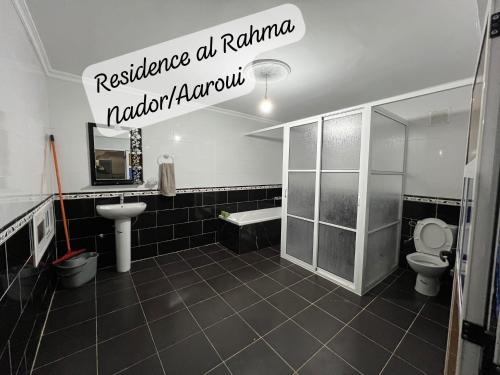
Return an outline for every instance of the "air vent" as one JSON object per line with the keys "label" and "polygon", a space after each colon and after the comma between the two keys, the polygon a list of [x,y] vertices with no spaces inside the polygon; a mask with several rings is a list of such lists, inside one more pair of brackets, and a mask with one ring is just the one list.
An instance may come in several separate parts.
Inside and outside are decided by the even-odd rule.
{"label": "air vent", "polygon": [[430,114],[430,126],[435,126],[439,125],[448,124],[449,122],[449,109],[445,109],[443,110],[431,111]]}

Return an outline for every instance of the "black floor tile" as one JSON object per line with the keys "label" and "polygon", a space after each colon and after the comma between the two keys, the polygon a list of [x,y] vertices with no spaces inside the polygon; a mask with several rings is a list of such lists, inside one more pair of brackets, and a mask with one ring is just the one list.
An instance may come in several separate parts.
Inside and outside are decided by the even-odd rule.
{"label": "black floor tile", "polygon": [[431,375],[439,375],[443,374],[445,358],[445,352],[411,334],[407,334],[396,351],[396,354],[403,359],[424,372]]}
{"label": "black floor tile", "polygon": [[318,275],[313,275],[309,277],[308,276],[307,280],[314,283],[319,285],[328,290],[333,291],[331,290],[335,290],[340,287],[339,286],[333,282],[328,280],[325,278]]}
{"label": "black floor tile", "polygon": [[260,278],[247,283],[248,287],[249,287],[261,296],[265,298],[283,289],[285,287],[274,280],[266,276],[261,278]]}
{"label": "black floor tile", "polygon": [[401,306],[414,312],[418,312],[423,305],[426,301],[427,297],[420,295],[416,291],[411,292],[405,291],[401,289],[391,286],[379,296],[389,301]]}
{"label": "black floor tile", "polygon": [[292,265],[293,263],[283,258],[278,255],[279,256],[274,256],[266,259],[272,260],[271,261],[280,265],[284,267],[288,267]]}
{"label": "black floor tile", "polygon": [[390,353],[355,331],[348,327],[345,327],[342,331],[333,338],[328,345],[328,347],[354,367],[364,374],[379,374],[385,364],[390,357]]}
{"label": "black floor tile", "polygon": [[363,308],[367,306],[375,297],[374,295],[366,294],[362,296],[358,296],[358,295],[343,288],[339,288],[334,291],[334,293],[347,300]]}
{"label": "black floor tile", "polygon": [[362,310],[362,308],[354,304],[331,292],[315,303],[319,307],[326,311],[337,318],[346,323],[348,322],[357,314]]}
{"label": "black floor tile", "polygon": [[255,263],[252,264],[254,267],[265,274],[268,274],[282,269],[284,268],[280,265],[276,263],[269,260],[262,260],[262,261]]}
{"label": "black floor tile", "polygon": [[220,275],[227,272],[226,271],[226,270],[217,264],[213,263],[196,269],[196,271],[201,277],[205,279],[209,279]]}
{"label": "black floor tile", "polygon": [[446,350],[448,330],[444,327],[423,317],[419,316],[415,321],[411,327],[410,332],[426,341],[443,349]]}
{"label": "black floor tile", "polygon": [[285,286],[290,286],[296,283],[302,279],[302,276],[299,275],[287,269],[283,269],[279,270],[269,274],[268,276],[272,278],[276,281],[280,283]]}
{"label": "black floor tile", "polygon": [[236,257],[233,257],[226,259],[219,262],[218,264],[228,271],[237,270],[235,269],[241,268],[248,265],[247,263],[240,259]]}
{"label": "black floor tile", "polygon": [[104,342],[98,344],[98,362],[99,374],[105,375],[114,373],[118,371],[126,368],[138,362],[155,353],[155,348],[148,330],[146,326],[142,326],[133,330]]}
{"label": "black floor tile", "polygon": [[410,311],[392,303],[385,300],[381,298],[378,298],[370,304],[366,309],[382,318],[391,322],[396,325],[405,330],[410,326],[416,315],[416,314]]}
{"label": "black floor tile", "polygon": [[326,348],[323,348],[318,352],[297,372],[301,375],[339,374],[346,375],[358,375],[359,373],[346,362]]}
{"label": "black floor tile", "polygon": [[144,300],[167,293],[173,290],[173,288],[169,281],[165,277],[157,280],[142,284],[136,287],[138,296],[140,300]]}
{"label": "black floor tile", "polygon": [[154,267],[136,272],[131,275],[134,283],[136,286],[145,283],[153,281],[159,279],[165,278],[165,277],[163,273],[158,267]]}
{"label": "black floor tile", "polygon": [[217,252],[223,249],[224,248],[217,244],[208,244],[210,245],[205,245],[198,248],[198,250],[202,252],[202,253],[209,254],[215,252]]}
{"label": "black floor tile", "polygon": [[48,334],[49,333],[66,327],[72,325],[94,318],[96,315],[96,305],[94,300],[84,302],[61,308],[57,310],[52,310],[49,315],[46,324],[44,333]]}
{"label": "black floor tile", "polygon": [[252,266],[246,266],[232,271],[231,273],[241,281],[245,283],[250,282],[248,281],[254,280],[263,276],[263,274]]}
{"label": "black floor tile", "polygon": [[186,261],[191,267],[196,268],[200,267],[205,266],[214,262],[213,260],[206,255],[201,255],[196,257],[187,259]]}
{"label": "black floor tile", "polygon": [[155,257],[156,262],[160,265],[164,265],[172,263],[174,263],[182,261],[182,258],[176,253],[171,253],[173,254],[169,254],[161,255],[157,257]]}
{"label": "black floor tile", "polygon": [[177,291],[184,302],[188,306],[201,301],[209,298],[215,295],[215,293],[211,287],[205,282],[200,282]]}
{"label": "black floor tile", "polygon": [[234,257],[234,255],[228,251],[224,250],[220,250],[222,251],[214,252],[207,255],[215,261],[221,261],[225,259],[229,259]]}
{"label": "black floor tile", "polygon": [[243,285],[226,292],[221,295],[229,305],[233,307],[237,312],[260,300],[262,298],[246,286]]}
{"label": "black floor tile", "polygon": [[288,318],[277,309],[271,305],[266,301],[262,301],[240,312],[241,316],[261,335],[264,335],[277,326],[285,321]]}
{"label": "black floor tile", "polygon": [[409,375],[423,375],[424,373],[402,360],[395,356],[393,356],[389,361],[384,369],[380,375],[402,375],[400,374]]}
{"label": "black floor tile", "polygon": [[146,259],[132,262],[130,272],[132,273],[136,272],[150,268],[157,268],[157,265],[153,257],[148,259]]}
{"label": "black floor tile", "polygon": [[314,274],[310,271],[302,267],[295,264],[291,264],[286,268],[302,276],[303,277],[309,277],[313,275]]}
{"label": "black floor tile", "polygon": [[186,309],[184,309],[167,316],[151,323],[150,324],[150,328],[156,345],[159,351],[199,331],[199,328],[190,314]]}
{"label": "black floor tile", "polygon": [[96,288],[97,298],[106,294],[114,293],[120,290],[131,288],[134,286],[132,279],[129,273],[124,273],[114,278],[108,279],[103,281],[97,282]]}
{"label": "black floor tile", "polygon": [[145,314],[148,320],[149,321],[158,319],[164,316],[175,312],[180,310],[184,308],[184,305],[181,299],[176,292],[171,292],[166,294],[158,296],[142,302],[142,306]]}
{"label": "black floor tile", "polygon": [[304,298],[311,302],[315,302],[316,301],[325,295],[330,291],[318,285],[307,280],[303,280],[291,286],[290,289]]}
{"label": "black floor tile", "polygon": [[392,352],[396,347],[405,333],[402,329],[385,321],[373,314],[365,310],[355,317],[353,321],[348,325],[351,327],[360,332],[364,335],[376,342],[388,350]]}
{"label": "black floor tile", "polygon": [[270,247],[268,247],[256,251],[258,254],[266,258],[270,258],[279,255],[279,251]]}
{"label": "black floor tile", "polygon": [[75,289],[66,289],[58,291],[54,294],[54,298],[52,302],[51,309],[55,309],[83,302],[90,301],[95,299],[95,283],[90,283]]}
{"label": "black floor tile", "polygon": [[236,278],[230,274],[226,273],[219,276],[207,280],[207,283],[215,289],[218,293],[222,293],[226,291],[234,288],[241,285],[241,282]]}
{"label": "black floor tile", "polygon": [[242,260],[247,263],[252,264],[259,262],[264,260],[264,258],[255,252],[248,252],[250,253],[245,253],[238,256],[238,258]]}
{"label": "black floor tile", "polygon": [[96,323],[94,319],[83,323],[60,330],[51,334],[45,335],[42,337],[37,357],[37,366],[41,366],[48,363],[69,355],[75,352],[91,346],[95,345],[96,341]]}
{"label": "black floor tile", "polygon": [[427,302],[422,311],[421,314],[423,316],[448,328],[449,323],[450,311],[449,309],[439,304]]}
{"label": "black floor tile", "polygon": [[161,266],[162,269],[167,276],[167,277],[190,270],[191,268],[186,262],[182,260],[182,261],[170,263],[165,264]]}
{"label": "black floor tile", "polygon": [[287,322],[268,334],[265,338],[268,344],[278,352],[285,360],[289,364],[296,370],[312,356],[322,345],[319,341],[314,338],[292,321]]}
{"label": "black floor tile", "polygon": [[143,325],[145,322],[144,316],[140,304],[136,304],[114,312],[98,317],[97,322],[97,334],[99,342],[103,341]]}
{"label": "black floor tile", "polygon": [[203,254],[199,249],[195,248],[192,249],[186,250],[185,250],[178,253],[183,259],[188,259],[203,255]]}
{"label": "black floor tile", "polygon": [[171,276],[169,276],[169,280],[172,285],[175,289],[180,289],[185,287],[196,283],[201,281],[202,279],[197,275],[195,271],[191,270]]}
{"label": "black floor tile", "polygon": [[206,373],[206,375],[230,375],[230,373],[225,364],[220,364],[218,366]]}
{"label": "black floor tile", "polygon": [[223,299],[217,296],[198,303],[189,307],[189,309],[194,316],[198,323],[203,329],[233,314],[233,310],[229,307]]}
{"label": "black floor tile", "polygon": [[253,375],[257,374],[262,375],[281,375],[290,374],[294,371],[263,341],[259,340],[226,362],[227,364],[233,374],[244,375]]}
{"label": "black floor tile", "polygon": [[104,314],[127,306],[137,303],[138,299],[137,294],[134,288],[129,288],[127,289],[123,289],[113,293],[102,296],[97,299],[97,311],[98,315]]}
{"label": "black floor tile", "polygon": [[32,374],[35,375],[58,375],[56,374],[88,375],[97,374],[96,355],[96,347],[94,346],[78,352],[47,365],[34,370]]}
{"label": "black floor tile", "polygon": [[241,318],[236,315],[233,315],[210,327],[205,332],[216,349],[223,359],[226,359],[237,352],[250,344],[257,339],[258,335],[255,334]]}
{"label": "black floor tile", "polygon": [[312,305],[297,315],[292,319],[322,342],[325,343],[335,335],[345,325],[341,321],[329,315],[317,307]]}
{"label": "black floor tile", "polygon": [[301,297],[286,288],[268,298],[268,302],[277,308],[289,317],[291,317],[308,306],[310,302],[308,302]]}
{"label": "black floor tile", "polygon": [[211,369],[221,362],[219,357],[203,334],[199,333],[188,338],[178,343],[171,347],[160,352],[160,357],[164,368],[167,374],[175,374],[179,375],[192,374],[202,374]]}
{"label": "black floor tile", "polygon": [[135,364],[119,373],[121,375],[164,375],[163,369],[158,355],[155,354],[140,362]]}

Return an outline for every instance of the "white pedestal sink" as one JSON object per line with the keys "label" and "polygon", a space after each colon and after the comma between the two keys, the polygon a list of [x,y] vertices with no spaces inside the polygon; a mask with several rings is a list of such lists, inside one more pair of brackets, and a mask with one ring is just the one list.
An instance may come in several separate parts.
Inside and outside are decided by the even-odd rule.
{"label": "white pedestal sink", "polygon": [[103,205],[96,205],[97,213],[101,216],[106,218],[115,220],[115,233],[116,249],[117,271],[120,272],[126,272],[130,270],[131,262],[131,218],[140,215],[146,208],[146,203],[142,202],[137,203],[127,203]]}

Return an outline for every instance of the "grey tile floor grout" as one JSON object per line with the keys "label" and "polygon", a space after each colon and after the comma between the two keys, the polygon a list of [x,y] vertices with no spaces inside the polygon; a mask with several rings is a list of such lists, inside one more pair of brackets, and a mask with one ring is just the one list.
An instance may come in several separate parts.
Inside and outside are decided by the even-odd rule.
{"label": "grey tile floor grout", "polygon": [[[137,262],[128,275],[105,275],[106,270],[102,270],[93,283],[95,316],[85,320],[79,320],[47,332],[44,336],[57,337],[71,329],[95,319],[95,343],[76,350],[34,367],[36,374],[50,372],[51,367],[56,368],[76,354],[82,354],[95,346],[95,371],[104,374],[100,369],[99,346],[127,336],[146,327],[155,352],[121,367],[109,374],[126,374],[128,370],[155,359],[161,368],[161,374],[171,373],[164,366],[162,355],[190,342],[201,334],[218,358],[217,362],[200,373],[222,372],[238,375],[232,368],[240,357],[258,347],[259,342],[288,368],[288,373],[306,373],[322,353],[328,352],[353,371],[363,374],[363,369],[342,356],[334,346],[336,338],[350,331],[379,348],[387,357],[383,365],[376,373],[383,374],[393,362],[400,362],[415,373],[435,373],[422,370],[409,360],[400,356],[397,352],[408,336],[413,336],[427,345],[442,352],[443,348],[423,337],[410,332],[417,320],[422,319],[447,329],[441,322],[430,319],[422,314],[428,303],[435,304],[430,299],[420,297],[416,300],[420,305],[417,312],[381,295],[392,287],[409,297],[413,292],[405,290],[403,276],[408,276],[408,271],[398,270],[371,293],[361,297],[349,293],[333,283],[326,288],[327,281],[280,258],[278,249],[257,251],[253,259],[232,254],[220,245],[211,245],[192,251],[179,252],[165,263],[160,263],[171,258],[162,256]],[[243,322],[252,333],[253,339],[229,354],[222,353],[208,333],[235,318]],[[285,353],[273,343],[273,339],[291,326],[298,328],[301,334],[313,341],[316,348],[297,364],[289,362]],[[158,347],[151,325],[156,325],[182,312],[187,312],[198,329],[165,345]],[[359,318],[372,315],[402,334],[397,343],[392,349],[352,325]],[[122,312],[139,305],[143,321],[109,336],[99,338],[100,319]],[[317,338],[317,334],[297,320],[301,314],[314,308],[336,323],[340,328],[328,339]],[[262,333],[244,316],[263,303],[280,316],[281,321]],[[412,316],[412,321],[405,329],[380,314],[367,309],[379,299],[395,309],[402,309],[406,315]],[[133,288],[135,301],[101,313],[97,305],[104,297],[108,298]],[[174,292],[181,305],[156,316],[148,316],[144,304],[160,301],[160,297],[167,297]],[[219,302],[231,311],[224,316],[219,316],[213,321],[204,322],[194,313],[210,301]],[[329,302],[327,297],[333,297],[356,312],[348,319],[334,314],[321,306]],[[302,305],[292,313],[282,310],[273,297],[286,296],[286,292],[300,300]],[[142,299],[137,287],[164,281],[170,290]],[[242,307],[235,307],[227,297],[246,288],[255,295],[255,299]],[[207,287],[211,291],[207,298],[188,302],[183,298],[183,294],[197,285]],[[227,289],[214,286],[216,279],[225,275],[234,278],[236,285]],[[254,289],[255,281],[279,285],[276,290],[267,293]],[[190,273],[196,276],[186,284],[174,285],[172,277]],[[122,278],[132,285],[106,291],[101,288]],[[89,301],[79,301],[54,307],[51,313],[74,307]],[[223,268],[212,276],[200,273],[203,268],[215,265]],[[165,266],[174,264],[184,264],[181,272],[166,273]],[[297,286],[314,287],[313,297]],[[290,272],[295,280],[279,281],[279,276],[285,277]],[[266,261],[271,261],[271,269],[260,269],[254,266],[264,267]],[[245,281],[243,270],[251,272],[252,276]],[[447,307],[438,306],[443,312]],[[402,279],[403,285],[396,285]]]}
{"label": "grey tile floor grout", "polygon": [[[415,322],[425,306],[426,305],[423,305],[415,316],[413,320],[406,331],[405,332],[403,336],[399,341],[393,352],[391,354],[390,358],[389,358],[380,372],[381,375],[387,366],[390,361],[401,344],[406,336],[408,335],[411,328]],[[415,367],[407,362],[408,364],[418,370],[419,369]]]}
{"label": "grey tile floor grout", "polygon": [[[152,331],[151,330],[150,325],[145,312],[143,306],[141,302],[137,303],[140,305],[142,314],[146,324],[149,334],[152,339],[153,344],[155,348],[156,354],[159,360],[163,373],[166,374],[165,371],[163,364],[160,359],[159,352],[158,348],[153,337]],[[138,300],[140,301],[140,297],[138,292],[137,291],[137,286],[133,282],[133,287],[136,294]],[[97,318],[96,321],[96,340],[98,340],[97,325]],[[98,341],[96,344],[96,351],[98,347]],[[97,369],[99,368],[97,362]],[[97,302],[97,297],[96,300]],[[111,337],[110,340],[112,339]]]}

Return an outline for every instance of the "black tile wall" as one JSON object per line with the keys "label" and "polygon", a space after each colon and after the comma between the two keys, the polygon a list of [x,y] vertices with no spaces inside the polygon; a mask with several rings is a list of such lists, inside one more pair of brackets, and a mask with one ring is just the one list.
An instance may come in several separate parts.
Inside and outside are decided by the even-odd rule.
{"label": "black tile wall", "polygon": [[[125,197],[125,202],[146,202],[147,209],[132,222],[132,259],[137,260],[217,242],[218,221],[217,217],[222,210],[229,212],[238,212],[280,206],[282,201],[274,198],[281,197],[281,188],[264,189],[235,190],[195,193],[183,193],[173,197],[165,197],[160,195],[131,197]],[[118,203],[119,197],[114,198],[92,198],[65,200],[65,204],[72,241],[72,247],[78,249],[83,248],[96,251],[100,254],[98,260],[100,267],[115,265],[115,245],[113,221],[97,216],[96,205]],[[56,233],[58,254],[65,251],[64,233],[60,213],[59,201],[56,199]]]}
{"label": "black tile wall", "polygon": [[415,248],[413,238],[413,232],[417,221],[427,218],[437,218],[442,220],[451,225],[458,225],[460,214],[460,206],[447,205],[436,203],[418,202],[414,201],[404,200],[403,205],[401,241],[400,260],[400,267],[409,268],[405,257],[410,253],[415,252]]}
{"label": "black tile wall", "polygon": [[29,222],[19,230],[4,243],[0,245],[0,342],[0,373],[5,375],[24,374],[29,373],[32,366],[51,298],[56,284],[55,274],[49,266],[55,255],[56,243],[54,239],[50,244],[37,269],[32,266],[31,251],[31,233]]}

